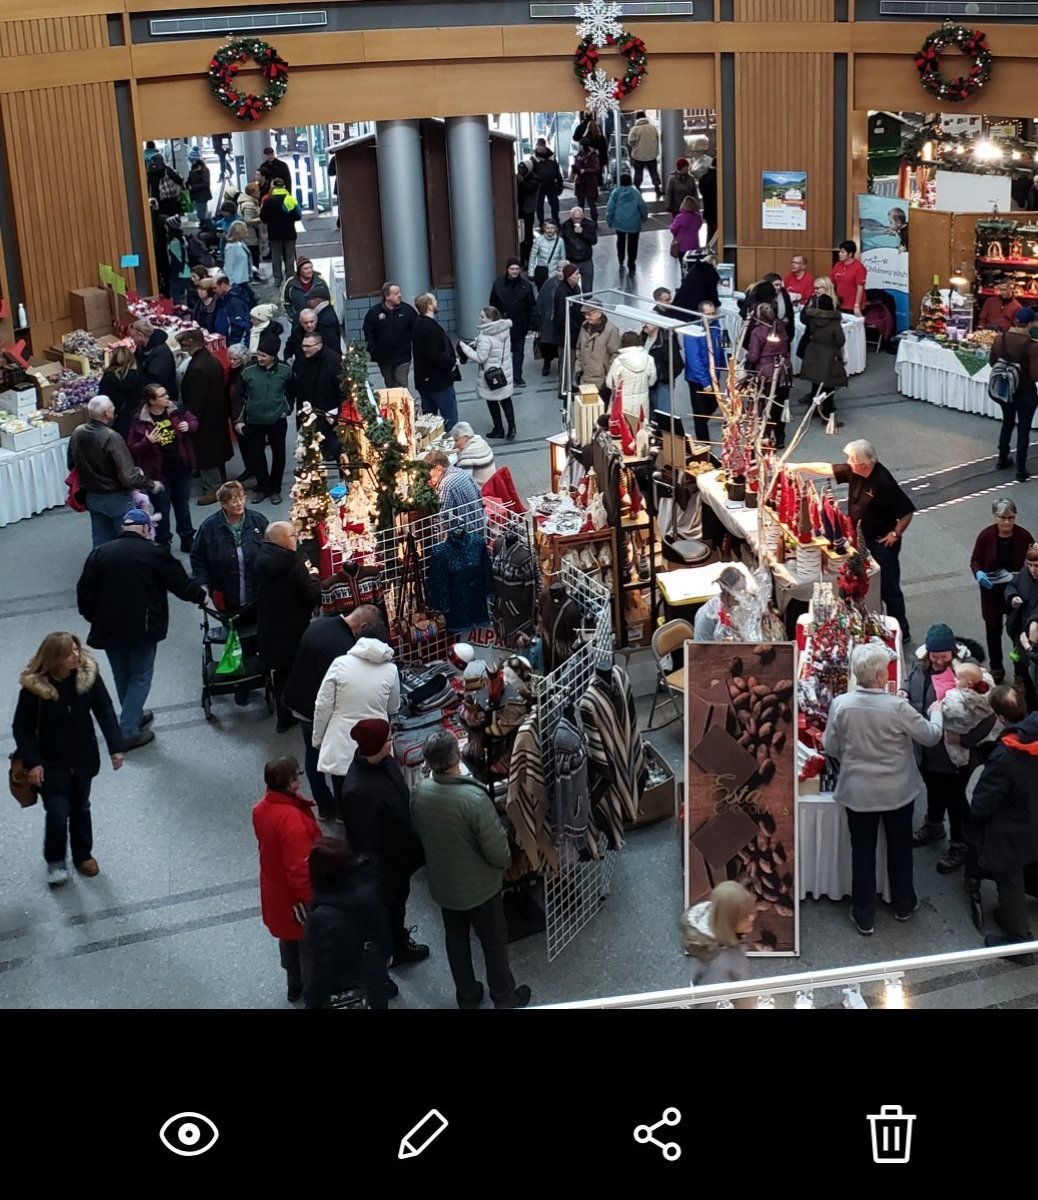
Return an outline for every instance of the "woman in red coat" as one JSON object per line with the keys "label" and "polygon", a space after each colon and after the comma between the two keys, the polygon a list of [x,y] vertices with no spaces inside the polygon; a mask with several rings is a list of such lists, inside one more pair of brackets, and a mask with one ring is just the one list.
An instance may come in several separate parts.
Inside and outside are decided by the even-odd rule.
{"label": "woman in red coat", "polygon": [[271,934],[279,940],[280,958],[287,975],[287,999],[293,1003],[302,998],[303,988],[300,949],[307,909],[312,895],[308,864],[309,852],[322,835],[313,813],[313,802],[298,794],[300,767],[293,757],[284,757],[267,762],[264,773],[267,792],[253,809],[253,825],[259,844],[261,907],[263,921]]}
{"label": "woman in red coat", "polygon": [[970,569],[980,586],[981,608],[986,631],[986,639],[990,667],[996,684],[1004,680],[1003,635],[1006,614],[1005,593],[1009,578],[1002,578],[1007,572],[1014,578],[1022,568],[1029,545],[1034,541],[1030,532],[1016,524],[1018,510],[1013,500],[1001,497],[992,504],[994,523],[981,531],[975,543],[970,562]]}

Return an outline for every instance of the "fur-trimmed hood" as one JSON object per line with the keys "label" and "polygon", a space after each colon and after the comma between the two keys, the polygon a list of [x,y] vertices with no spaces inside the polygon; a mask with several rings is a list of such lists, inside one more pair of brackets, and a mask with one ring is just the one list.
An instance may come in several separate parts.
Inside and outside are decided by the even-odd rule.
{"label": "fur-trimmed hood", "polygon": [[[58,692],[49,676],[27,670],[22,672],[20,679],[21,686],[45,701],[57,701]],[[91,689],[98,677],[98,667],[96,661],[85,648],[80,648],[81,661],[76,673],[76,689],[78,694],[83,695]]]}
{"label": "fur-trimmed hood", "polygon": [[[968,661],[975,662],[981,665],[985,660],[985,651],[977,641],[955,635],[956,647],[951,666],[954,667]],[[914,655],[924,666],[928,665],[928,652],[924,643],[917,647]]]}

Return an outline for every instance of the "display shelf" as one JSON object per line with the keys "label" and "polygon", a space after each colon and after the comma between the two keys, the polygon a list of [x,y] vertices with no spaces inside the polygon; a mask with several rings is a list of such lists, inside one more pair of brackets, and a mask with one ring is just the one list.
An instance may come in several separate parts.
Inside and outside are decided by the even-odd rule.
{"label": "display shelf", "polygon": [[[1023,292],[1014,289],[1014,299],[1038,299],[1038,292]],[[975,289],[977,295],[989,296],[998,294],[998,289],[993,287],[982,287]]]}
{"label": "display shelf", "polygon": [[579,551],[585,547],[608,546],[611,556],[611,563],[607,568],[589,569],[578,566],[577,571],[586,578],[593,578],[601,584],[601,570],[607,571],[614,584],[611,589],[614,630],[622,630],[621,620],[622,610],[621,599],[622,589],[619,582],[619,569],[617,563],[618,548],[615,528],[608,526],[603,529],[567,535],[546,533],[535,527],[535,541],[539,558],[546,557],[551,565],[551,571],[543,574],[560,575],[564,554],[569,551]]}

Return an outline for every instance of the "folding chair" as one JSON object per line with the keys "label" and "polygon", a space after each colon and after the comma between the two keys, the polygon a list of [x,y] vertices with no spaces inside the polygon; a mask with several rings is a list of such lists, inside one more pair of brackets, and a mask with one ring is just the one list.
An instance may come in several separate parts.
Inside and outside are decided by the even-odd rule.
{"label": "folding chair", "polygon": [[[661,728],[682,716],[682,712],[674,696],[683,694],[685,682],[685,668],[667,671],[664,666],[664,660],[687,641],[693,638],[693,628],[687,620],[676,619],[666,623],[653,634],[651,645],[657,672],[657,679],[647,729]],[[670,703],[675,711],[674,715],[664,726],[654,727],[653,720],[661,690],[665,696],[664,703]]]}

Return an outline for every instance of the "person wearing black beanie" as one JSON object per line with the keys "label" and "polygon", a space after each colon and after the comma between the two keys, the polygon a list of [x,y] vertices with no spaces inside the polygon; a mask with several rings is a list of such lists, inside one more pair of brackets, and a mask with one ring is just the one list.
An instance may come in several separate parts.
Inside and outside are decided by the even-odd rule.
{"label": "person wearing black beanie", "polygon": [[[291,369],[279,359],[280,337],[268,328],[260,337],[255,362],[243,370],[237,387],[234,419],[247,469],[256,476],[257,488],[251,502],[258,504],[269,498],[274,505],[282,502],[281,488],[286,462],[287,417],[294,407],[294,381]],[[271,462],[268,468],[266,453],[267,445],[271,451]]]}
{"label": "person wearing black beanie", "polygon": [[532,284],[521,276],[520,259],[514,256],[507,259],[505,273],[497,278],[492,287],[488,303],[499,310],[502,316],[511,320],[510,341],[513,369],[513,383],[515,387],[526,387],[523,377],[523,366],[526,338],[531,331],[536,331],[538,322],[535,293]]}

